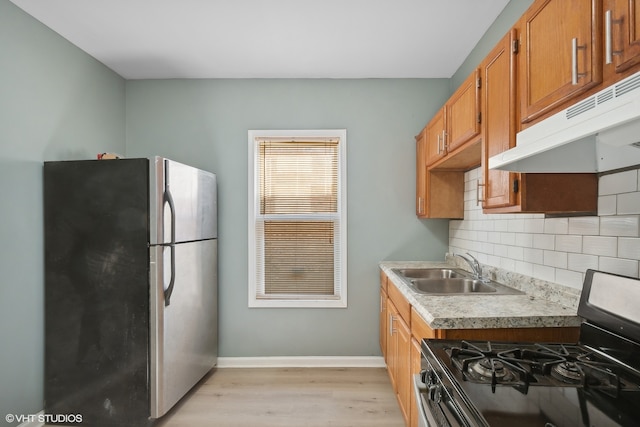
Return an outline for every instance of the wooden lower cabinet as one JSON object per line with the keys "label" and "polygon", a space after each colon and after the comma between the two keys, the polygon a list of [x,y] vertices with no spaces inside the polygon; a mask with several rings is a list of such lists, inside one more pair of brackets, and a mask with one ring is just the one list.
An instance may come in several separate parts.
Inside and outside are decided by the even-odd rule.
{"label": "wooden lower cabinet", "polygon": [[396,392],[399,404],[406,424],[410,422],[411,387],[410,355],[411,343],[411,333],[409,327],[402,318],[398,315],[392,324],[393,328],[393,336],[397,343],[396,380]]}
{"label": "wooden lower cabinet", "polygon": [[421,369],[421,353],[420,340],[418,340],[412,335],[410,353],[410,391],[411,395],[409,399],[410,401],[410,419],[409,425],[412,427],[418,427],[418,422],[419,418],[418,409],[419,407],[413,389],[413,376],[420,373]]}
{"label": "wooden lower cabinet", "polygon": [[415,308],[411,306],[394,284],[389,280],[381,270],[381,281],[380,342],[389,375],[407,426],[417,426],[418,416],[412,381],[414,375],[421,371],[421,339],[482,340],[524,342],[577,342],[579,334],[579,327],[508,328],[476,329],[434,329],[429,326]]}
{"label": "wooden lower cabinet", "polygon": [[380,307],[379,330],[379,334],[380,348],[384,359],[386,363],[388,363],[387,356],[387,343],[388,327],[387,292],[387,278],[383,271],[380,276],[381,281],[380,296]]}
{"label": "wooden lower cabinet", "polygon": [[[389,284],[389,295],[387,298],[386,306],[388,326],[388,331],[386,337],[386,355],[387,366],[392,385],[397,397],[402,414],[407,425],[410,420],[411,389],[410,358],[411,331],[408,323],[411,319],[405,314],[410,309],[407,301],[403,298],[399,300],[399,292],[393,284]],[[399,310],[394,303],[394,298],[398,302]]]}

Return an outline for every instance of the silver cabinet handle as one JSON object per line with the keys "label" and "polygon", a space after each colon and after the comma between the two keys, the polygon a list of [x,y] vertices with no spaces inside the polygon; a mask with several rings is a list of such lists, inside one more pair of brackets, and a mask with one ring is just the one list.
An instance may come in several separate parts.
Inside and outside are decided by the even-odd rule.
{"label": "silver cabinet handle", "polygon": [[421,214],[423,213],[423,201],[422,197],[419,197],[418,200],[418,213]]}
{"label": "silver cabinet handle", "polygon": [[394,327],[393,329],[394,317],[391,313],[389,316],[390,323],[389,324],[389,335],[393,335]]}
{"label": "silver cabinet handle", "polygon": [[477,198],[477,202],[476,206],[480,205],[480,204],[485,202],[484,193],[484,191],[481,192],[480,190],[481,186],[484,190],[485,184],[480,182],[480,180],[478,180],[477,183],[477,195],[476,193]]}
{"label": "silver cabinet handle", "polygon": [[442,133],[442,149],[443,153],[447,151],[448,150],[448,146],[446,142],[446,138],[447,134],[445,130],[443,130]]}
{"label": "silver cabinet handle", "polygon": [[586,76],[586,73],[578,73],[578,49],[582,50],[586,50],[587,45],[578,45],[578,39],[573,37],[572,42],[572,84],[577,86],[578,82],[578,78]]}
{"label": "silver cabinet handle", "polygon": [[437,155],[440,155],[441,153],[441,136],[439,133],[437,136]]}
{"label": "silver cabinet handle", "polygon": [[610,65],[613,61],[613,55],[620,55],[624,52],[620,50],[614,51],[613,48],[613,39],[612,28],[613,24],[621,24],[623,19],[613,19],[612,11],[608,9],[605,13],[605,63]]}
{"label": "silver cabinet handle", "polygon": [[607,10],[605,14],[605,60],[606,64],[610,64],[613,62],[612,43],[612,14],[611,10]]}

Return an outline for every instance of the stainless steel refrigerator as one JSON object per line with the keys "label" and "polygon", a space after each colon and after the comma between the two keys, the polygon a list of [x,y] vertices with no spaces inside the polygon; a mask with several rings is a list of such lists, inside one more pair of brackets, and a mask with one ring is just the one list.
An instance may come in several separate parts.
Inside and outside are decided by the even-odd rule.
{"label": "stainless steel refrigerator", "polygon": [[155,158],[44,162],[45,267],[45,363],[44,406],[46,414],[80,414],[84,425],[95,426],[141,426],[161,417],[216,365],[218,350],[217,277],[217,189],[215,175],[168,159]]}

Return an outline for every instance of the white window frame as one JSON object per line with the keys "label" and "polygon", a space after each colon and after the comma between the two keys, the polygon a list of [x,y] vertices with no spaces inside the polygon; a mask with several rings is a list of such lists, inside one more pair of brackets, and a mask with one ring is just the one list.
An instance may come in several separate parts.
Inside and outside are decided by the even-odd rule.
{"label": "white window frame", "polygon": [[[248,153],[248,254],[249,272],[248,307],[330,308],[347,308],[347,210],[346,195],[347,191],[346,178],[346,129],[327,129],[325,130],[248,130],[248,137],[249,148]],[[297,141],[339,138],[338,207],[338,212],[340,224],[339,231],[339,254],[335,260],[336,279],[339,284],[339,296],[328,299],[301,295],[295,298],[269,299],[258,298],[257,293],[258,287],[257,260],[258,250],[256,230],[256,223],[259,213],[259,183],[257,173],[259,154],[258,145],[260,140],[283,138]]]}

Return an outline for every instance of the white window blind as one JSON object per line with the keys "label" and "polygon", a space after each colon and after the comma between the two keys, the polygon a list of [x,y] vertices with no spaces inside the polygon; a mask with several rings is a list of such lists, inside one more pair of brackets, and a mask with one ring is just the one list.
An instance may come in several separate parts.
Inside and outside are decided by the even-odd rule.
{"label": "white window blind", "polygon": [[345,262],[344,203],[344,152],[345,137],[341,134],[318,135],[316,130],[313,134],[297,131],[294,137],[259,135],[249,135],[253,150],[253,188],[250,195],[250,220],[253,233],[250,233],[250,269],[252,273],[249,300],[250,306],[346,306]]}

